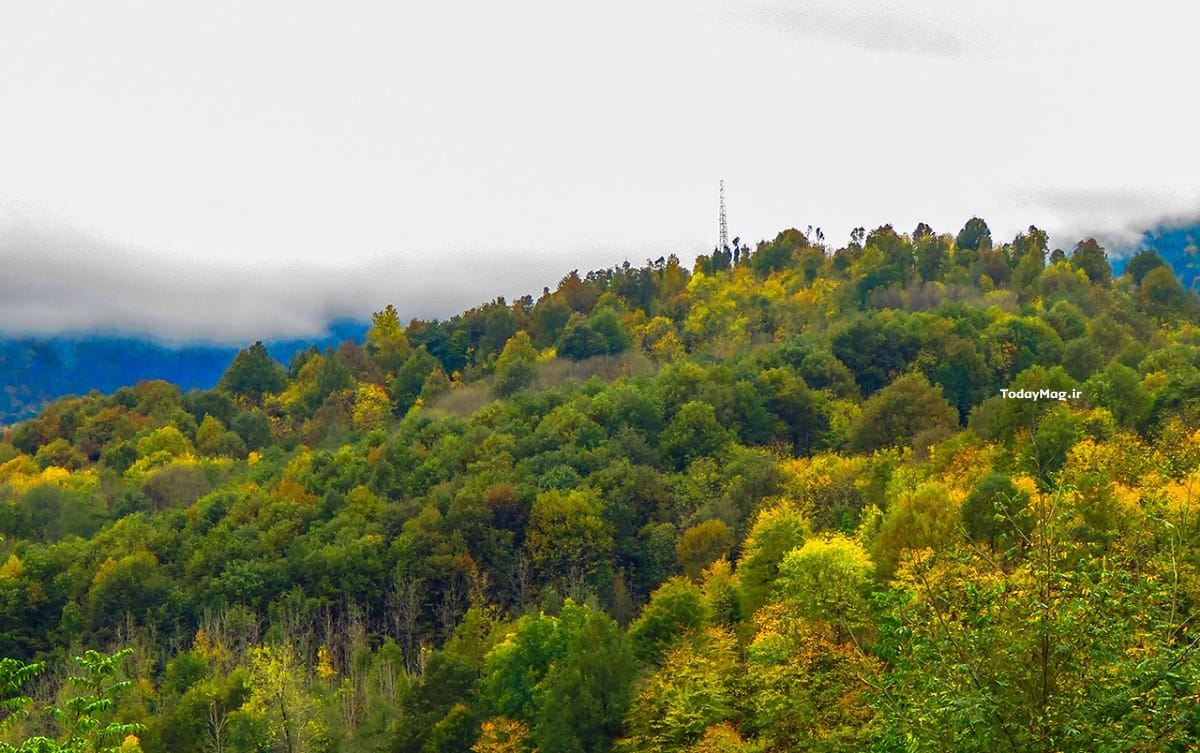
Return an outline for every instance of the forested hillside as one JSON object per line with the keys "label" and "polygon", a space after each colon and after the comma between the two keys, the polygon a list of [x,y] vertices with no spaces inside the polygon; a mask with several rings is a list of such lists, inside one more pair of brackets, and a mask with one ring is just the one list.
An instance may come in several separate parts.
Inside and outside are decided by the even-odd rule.
{"label": "forested hillside", "polygon": [[277,363],[260,343],[239,351],[213,390],[185,392],[162,380],[55,402],[0,440],[0,734],[15,750],[514,752],[991,751],[1187,751],[1200,744],[1200,304],[1152,251],[1138,254],[1117,278],[1095,240],[1053,253],[1037,227],[1001,243],[975,218],[958,232],[857,230],[844,248],[826,248],[817,235],[788,230],[755,248],[719,249],[687,270],[676,258],[568,276],[539,299],[495,300],[445,321],[401,322],[392,306],[377,313],[364,339]]}
{"label": "forested hillside", "polygon": [[[182,389],[207,389],[214,386],[237,351],[236,347],[208,344],[164,344],[142,337],[94,334],[72,336],[0,338],[0,428],[34,416],[52,400],[67,395],[83,395],[95,390],[106,393],[147,379],[160,379],[172,382]],[[331,322],[329,335],[317,338],[270,341],[266,346],[275,357],[288,359],[297,352],[314,347],[323,349],[349,338],[361,339],[366,326],[350,319]]]}
{"label": "forested hillside", "polygon": [[[1152,248],[1174,271],[1186,289],[1195,290],[1200,286],[1200,255],[1197,248],[1197,239],[1200,239],[1200,225],[1163,225],[1143,234],[1142,244],[1143,248]],[[1120,264],[1114,264],[1114,268],[1118,268]]]}

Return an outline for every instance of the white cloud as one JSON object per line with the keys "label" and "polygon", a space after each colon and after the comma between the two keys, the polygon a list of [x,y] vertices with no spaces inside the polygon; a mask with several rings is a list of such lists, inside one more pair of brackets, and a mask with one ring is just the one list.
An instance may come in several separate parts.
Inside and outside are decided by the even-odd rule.
{"label": "white cloud", "polygon": [[976,26],[959,24],[955,4],[946,2],[923,3],[873,2],[866,0],[819,0],[805,3],[775,2],[757,2],[737,14],[768,29],[816,41],[835,41],[866,50],[904,53],[920,55],[958,57],[982,52],[989,35]]}
{"label": "white cloud", "polygon": [[[169,342],[248,342],[252,340],[320,335],[331,320],[348,317],[363,319],[392,302],[404,317],[444,318],[500,295],[512,300],[524,294],[538,294],[544,285],[554,286],[562,275],[553,264],[535,252],[460,250],[456,265],[447,265],[437,256],[323,263],[230,263],[168,258],[160,253],[123,246],[81,230],[44,213],[9,212],[0,219],[0,262],[6,272],[0,278],[0,334],[18,335],[107,330],[147,334]],[[615,261],[593,248],[580,254],[601,267]]]}
{"label": "white cloud", "polygon": [[[1161,2],[1118,7],[1061,3],[837,2],[724,4],[713,1],[575,5],[545,2],[426,4],[209,3],[192,9],[119,0],[109,3],[16,4],[0,23],[0,203],[49,208],[99,242],[59,245],[69,266],[86,266],[128,248],[187,279],[217,268],[225,281],[266,269],[347,269],[343,274],[314,273],[309,295],[277,299],[279,327],[325,315],[333,279],[370,286],[356,270],[397,263],[410,275],[432,273],[441,302],[461,308],[503,291],[478,262],[493,252],[515,288],[555,280],[567,270],[678,253],[687,261],[716,242],[716,181],[726,179],[731,231],[753,241],[790,226],[820,225],[838,243],[855,227],[889,223],[908,231],[920,220],[952,233],[971,215],[985,216],[998,239],[1037,223],[1065,247],[1082,235],[1126,233],[1139,222],[1200,211],[1200,151],[1194,148],[1196,106],[1189,88],[1196,9]],[[157,328],[172,316],[146,305],[116,317],[122,297],[97,288],[75,298],[110,301],[95,320]],[[207,318],[228,320],[249,314],[233,304],[209,308]],[[390,296],[364,286],[363,309],[379,308]],[[87,281],[121,289],[121,275],[100,275]],[[56,221],[37,231],[55,236]]]}

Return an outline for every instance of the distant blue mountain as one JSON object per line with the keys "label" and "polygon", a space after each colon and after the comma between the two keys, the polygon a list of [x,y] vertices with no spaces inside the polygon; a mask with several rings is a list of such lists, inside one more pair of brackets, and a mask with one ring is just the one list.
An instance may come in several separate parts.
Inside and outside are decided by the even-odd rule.
{"label": "distant blue mountain", "polygon": [[1171,267],[1185,289],[1200,291],[1200,254],[1196,245],[1200,240],[1200,223],[1184,226],[1160,226],[1144,233],[1140,245],[1131,248],[1119,250],[1119,258],[1112,258],[1112,265],[1115,276],[1123,273],[1125,265],[1136,251],[1144,249],[1153,249]]}
{"label": "distant blue mountain", "polygon": [[[236,346],[216,345],[169,346],[157,343],[147,338],[86,334],[75,336],[0,338],[0,426],[9,425],[33,416],[46,404],[64,395],[83,395],[94,389],[106,393],[150,379],[163,379],[176,384],[183,390],[213,388],[240,349]],[[321,350],[336,346],[346,340],[362,341],[369,326],[366,321],[341,320],[330,323],[327,334],[318,338],[265,341],[268,352],[286,366],[296,353],[315,347]]]}

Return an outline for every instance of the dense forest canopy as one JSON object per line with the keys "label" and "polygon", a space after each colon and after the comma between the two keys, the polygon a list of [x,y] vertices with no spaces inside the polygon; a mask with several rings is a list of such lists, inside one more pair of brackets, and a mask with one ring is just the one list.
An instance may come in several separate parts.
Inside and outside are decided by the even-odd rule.
{"label": "dense forest canopy", "polygon": [[[952,235],[929,228],[856,230],[846,247],[828,248],[817,231],[786,230],[769,242],[714,250],[687,269],[675,257],[568,276],[538,298],[497,299],[444,321],[402,321],[392,305],[376,313],[365,337],[277,362],[260,342],[239,351],[214,389],[186,391],[161,380],[54,402],[0,440],[0,719],[1,750],[298,751],[931,751],[1192,750],[1200,739],[1200,549],[1200,303],[1152,250],[1135,256],[1118,277],[1094,239],[1053,252],[1037,227],[1001,243],[978,217]],[[1064,400],[1004,398],[1003,391],[1076,395]]]}

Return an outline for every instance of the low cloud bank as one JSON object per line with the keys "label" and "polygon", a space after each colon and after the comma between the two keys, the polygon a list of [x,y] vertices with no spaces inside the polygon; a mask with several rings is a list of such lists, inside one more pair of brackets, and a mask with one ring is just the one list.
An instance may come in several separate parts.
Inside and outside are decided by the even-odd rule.
{"label": "low cloud bank", "polygon": [[61,226],[46,226],[23,219],[0,224],[0,333],[7,336],[42,335],[100,331],[147,335],[166,343],[243,343],[257,339],[297,338],[321,335],[331,320],[345,318],[365,319],[391,302],[405,318],[447,317],[500,295],[511,298],[554,286],[563,273],[561,262],[531,254],[475,254],[465,250],[452,258],[389,259],[347,263],[332,259],[325,265],[263,265],[242,267],[190,259],[172,259],[160,252],[126,247]]}

